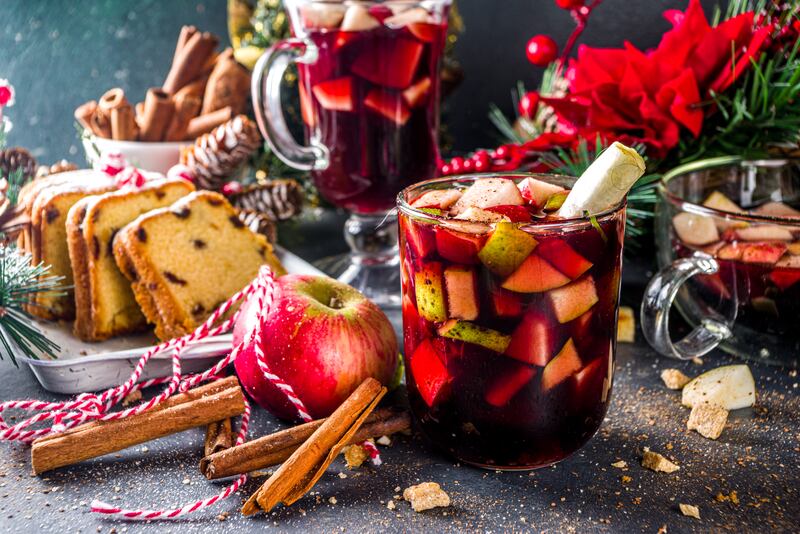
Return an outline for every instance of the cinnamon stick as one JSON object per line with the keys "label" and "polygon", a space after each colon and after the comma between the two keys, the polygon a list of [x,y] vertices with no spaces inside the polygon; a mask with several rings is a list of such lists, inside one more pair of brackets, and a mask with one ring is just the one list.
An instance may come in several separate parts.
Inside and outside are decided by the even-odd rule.
{"label": "cinnamon stick", "polygon": [[190,38],[197,32],[197,28],[194,26],[186,26],[186,25],[182,27],[177,41],[172,63],[174,64],[177,60],[181,52]]}
{"label": "cinnamon stick", "polygon": [[100,132],[94,130],[94,126],[91,119],[97,108],[97,103],[94,99],[81,105],[75,109],[74,116],[77,121],[86,129],[98,136]]}
{"label": "cinnamon stick", "polygon": [[117,420],[89,422],[62,433],[43,437],[34,441],[31,450],[33,472],[37,474],[121,450],[134,445],[238,415],[244,412],[244,396],[235,376],[207,384],[170,398],[154,409],[140,414]]}
{"label": "cinnamon stick", "polygon": [[226,419],[211,423],[207,427],[204,445],[204,457],[229,449],[233,445],[232,430],[230,417]]}
{"label": "cinnamon stick", "polygon": [[179,91],[173,99],[174,101],[175,111],[165,136],[165,141],[179,141],[187,138],[186,134],[190,121],[198,114],[201,105],[201,101],[199,97],[190,93],[183,94]]}
{"label": "cinnamon stick", "polygon": [[140,141],[155,142],[162,141],[165,135],[174,113],[174,104],[170,97],[164,90],[157,88],[151,88],[147,92],[140,124]]}
{"label": "cinnamon stick", "polygon": [[135,121],[133,107],[129,104],[111,110],[110,117],[112,139],[119,140],[135,140],[138,134],[138,128]]}
{"label": "cinnamon stick", "polygon": [[111,129],[110,118],[103,113],[97,105],[89,120],[90,122],[92,131],[100,137],[110,139],[111,137]]}
{"label": "cinnamon stick", "polygon": [[314,432],[247,501],[242,508],[243,514],[250,515],[262,511],[268,512],[281,501],[288,506],[297,501],[312,488],[341,450],[349,441],[361,426],[366,418],[374,409],[387,390],[375,379],[367,378]]}
{"label": "cinnamon stick", "polygon": [[[283,430],[204,457],[200,463],[200,471],[210,480],[228,477],[280,464],[286,460],[324,423],[325,419],[321,419]],[[360,443],[368,439],[410,430],[410,417],[407,412],[390,409],[380,409],[369,415],[362,426],[346,444]]]}
{"label": "cinnamon stick", "polygon": [[209,77],[205,90],[201,115],[229,106],[233,109],[233,115],[244,112],[250,89],[250,72],[237,62],[234,57],[231,48],[222,53]]}
{"label": "cinnamon stick", "polygon": [[233,118],[233,112],[231,107],[226,107],[219,110],[203,115],[201,115],[190,120],[186,131],[186,139],[194,139],[205,133],[209,132],[218,126]]}
{"label": "cinnamon stick", "polygon": [[163,86],[164,91],[171,95],[198,76],[206,63],[207,59],[212,55],[218,43],[218,39],[213,34],[206,32],[194,32],[177,53]]}

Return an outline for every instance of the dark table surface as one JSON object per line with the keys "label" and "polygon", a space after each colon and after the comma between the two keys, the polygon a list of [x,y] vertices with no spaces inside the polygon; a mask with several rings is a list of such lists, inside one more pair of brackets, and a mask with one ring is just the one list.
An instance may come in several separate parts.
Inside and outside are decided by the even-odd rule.
{"label": "dark table surface", "polygon": [[[656,357],[637,330],[636,344],[619,344],[613,396],[608,415],[597,435],[579,452],[555,466],[529,472],[493,472],[463,466],[427,446],[418,435],[396,437],[390,447],[380,447],[384,465],[348,470],[338,458],[311,492],[290,508],[282,507],[267,515],[245,518],[238,512],[243,501],[265,480],[266,472],[251,478],[238,494],[208,510],[178,520],[153,523],[126,523],[98,517],[88,510],[94,497],[126,508],[175,506],[217,493],[226,483],[206,481],[198,471],[204,432],[196,429],[40,476],[31,476],[29,447],[0,444],[0,532],[247,532],[259,530],[310,532],[442,531],[655,532],[664,525],[671,532],[722,530],[739,531],[797,531],[800,520],[800,394],[796,371],[750,363],[759,392],[756,408],[734,411],[721,437],[713,442],[685,429],[688,411],[680,405],[680,394],[665,389],[658,375],[663,368],[676,367],[691,375],[735,360],[716,352],[705,357],[703,364],[677,362]],[[58,399],[41,388],[27,368],[18,370],[7,362],[0,362],[0,400],[23,398]],[[404,488],[425,481],[437,481],[451,496],[452,506],[418,513],[394,497]],[[292,229],[290,244],[303,257],[314,258],[332,250],[317,243],[336,243],[321,232],[338,233],[335,223]],[[674,474],[649,472],[640,466],[644,447],[663,453],[681,466]],[[636,265],[626,267],[622,304],[637,305],[646,273]],[[255,409],[250,436],[259,436],[284,426],[264,410]],[[677,504],[692,504],[699,507],[701,520],[682,516]],[[739,504],[716,498],[734,491]],[[626,469],[610,465],[621,460],[627,463]],[[387,509],[388,500],[395,500],[396,510]],[[218,514],[229,512],[223,524]]]}

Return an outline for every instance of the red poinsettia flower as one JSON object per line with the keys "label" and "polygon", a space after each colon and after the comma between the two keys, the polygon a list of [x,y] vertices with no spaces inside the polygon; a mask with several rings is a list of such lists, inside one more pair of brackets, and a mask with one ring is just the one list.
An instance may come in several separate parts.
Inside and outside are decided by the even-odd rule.
{"label": "red poinsettia flower", "polygon": [[660,43],[653,51],[641,51],[628,42],[622,49],[601,49],[584,46],[579,49],[577,58],[571,62],[567,75],[570,85],[569,94],[560,98],[543,98],[542,102],[553,107],[558,115],[559,132],[587,138],[597,134],[610,139],[624,137],[646,144],[653,155],[662,156],[677,145],[684,130],[697,137],[701,132],[705,113],[713,112],[713,107],[700,105],[708,100],[712,92],[725,91],[758,58],[771,31],[771,27],[754,28],[754,13],[748,12],[727,20],[714,27],[709,24],[698,0],[691,0],[686,12],[674,10],[665,12],[665,16],[673,25],[673,29],[664,34]]}

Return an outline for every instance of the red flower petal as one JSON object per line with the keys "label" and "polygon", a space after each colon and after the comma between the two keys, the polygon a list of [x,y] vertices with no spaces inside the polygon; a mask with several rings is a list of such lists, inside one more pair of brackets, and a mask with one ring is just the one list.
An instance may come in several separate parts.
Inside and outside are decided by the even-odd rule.
{"label": "red flower petal", "polygon": [[751,59],[757,61],[766,41],[774,29],[773,25],[757,29],[744,52],[734,61],[729,61],[725,67],[710,86],[710,90],[717,92],[722,92],[735,82],[738,78],[751,64]]}
{"label": "red flower petal", "polygon": [[668,110],[671,116],[678,122],[690,130],[696,138],[699,134],[703,123],[703,112],[697,105],[700,101],[699,90],[692,69],[686,68],[679,76],[663,86],[656,95],[656,103],[663,110]]}

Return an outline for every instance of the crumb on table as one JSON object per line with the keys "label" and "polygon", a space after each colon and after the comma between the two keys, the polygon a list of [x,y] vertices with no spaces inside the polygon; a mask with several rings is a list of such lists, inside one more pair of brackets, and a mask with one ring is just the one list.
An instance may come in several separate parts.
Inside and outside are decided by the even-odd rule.
{"label": "crumb on table", "polygon": [[728,415],[728,411],[716,404],[708,403],[697,403],[692,409],[687,424],[688,430],[695,430],[703,436],[709,439],[717,439],[721,434],[727,421]]}
{"label": "crumb on table", "polygon": [[419,512],[437,507],[446,507],[450,505],[450,499],[447,493],[443,491],[438,483],[432,482],[426,482],[406,488],[403,493],[403,498],[411,503],[412,508],[415,512]]}
{"label": "crumb on table", "polygon": [[664,369],[661,373],[661,378],[667,388],[674,390],[682,389],[691,379],[678,369],[669,368],[671,369]]}
{"label": "crumb on table", "polygon": [[684,516],[692,517],[696,519],[700,519],[699,508],[696,506],[682,503],[678,505],[681,512]]}
{"label": "crumb on table", "polygon": [[658,472],[672,473],[680,469],[679,466],[660,454],[649,450],[645,450],[643,456],[641,465],[645,468]]}

